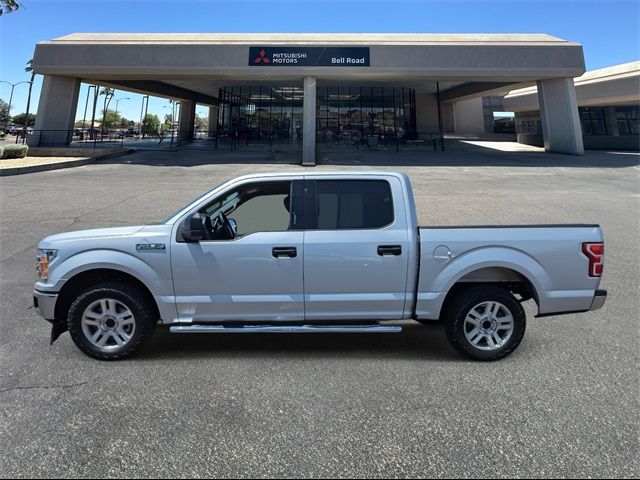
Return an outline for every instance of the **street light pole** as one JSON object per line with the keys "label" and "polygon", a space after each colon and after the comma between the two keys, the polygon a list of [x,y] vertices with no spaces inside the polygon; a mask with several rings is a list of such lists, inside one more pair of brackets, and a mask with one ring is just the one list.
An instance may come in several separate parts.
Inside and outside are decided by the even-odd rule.
{"label": "street light pole", "polygon": [[115,118],[115,122],[117,122],[118,106],[119,101],[124,100],[128,100],[131,98],[127,97],[124,97],[116,100]]}
{"label": "street light pole", "polygon": [[[146,99],[147,99],[145,104],[144,111],[144,119],[146,123],[148,112],[148,107],[149,99],[149,95],[146,95]],[[144,136],[143,137],[144,139]]]}
{"label": "street light pole", "polygon": [[[114,120],[116,123],[117,126],[118,105],[119,101],[124,100],[128,100],[131,98],[127,97],[122,97],[124,98],[116,99],[115,117]],[[122,132],[121,142],[121,146],[123,146],[124,140],[124,132]]]}
{"label": "street light pole", "polygon": [[94,89],[97,87],[94,85],[89,85],[87,89],[87,93],[84,112],[82,125],[81,136],[82,140],[84,140],[85,134],[85,126],[87,110],[88,107],[89,95],[92,88]]}
{"label": "street light pole", "polygon": [[145,100],[148,104],[148,100],[149,96],[145,95],[142,99],[141,109],[139,127],[139,138],[142,139],[143,137],[143,130],[142,132],[143,126],[143,119],[145,104]]}
{"label": "street light pole", "polygon": [[95,147],[97,136],[94,131],[96,109],[97,107],[97,103],[99,92],[97,85],[95,85],[94,92],[93,106],[92,110],[91,129],[89,138],[93,138],[94,142],[94,147]]}
{"label": "street light pole", "polygon": [[171,132],[171,148],[173,147],[174,137],[175,127],[176,117],[175,119],[176,113],[176,100],[172,100],[172,111]]}
{"label": "street light pole", "polygon": [[11,91],[10,98],[8,106],[7,118],[5,120],[4,131],[8,130],[7,129],[8,123],[10,115],[10,111],[11,107],[13,94],[15,86],[16,86],[23,83],[33,83],[29,81],[24,81],[18,82],[14,84],[10,82],[6,81],[0,81],[0,83],[5,83],[9,85],[11,85]]}

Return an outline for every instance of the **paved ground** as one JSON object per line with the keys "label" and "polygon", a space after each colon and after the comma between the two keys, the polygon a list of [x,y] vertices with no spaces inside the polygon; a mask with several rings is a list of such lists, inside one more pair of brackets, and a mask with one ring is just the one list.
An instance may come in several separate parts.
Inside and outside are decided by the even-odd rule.
{"label": "paved ground", "polygon": [[[599,222],[605,228],[607,251],[604,287],[610,291],[607,305],[600,312],[532,320],[522,346],[511,358],[485,365],[462,360],[447,344],[441,327],[408,326],[401,335],[235,336],[173,336],[160,331],[143,357],[119,363],[99,363],[80,354],[66,334],[52,347],[47,346],[49,328],[30,307],[35,245],[47,234],[84,228],[157,221],[214,184],[242,173],[283,169],[259,152],[226,157],[203,151],[143,152],[95,165],[0,179],[1,301],[0,342],[0,477],[228,476],[521,477],[635,477],[639,476],[639,400],[638,367],[640,258],[639,173],[638,156],[591,152],[582,158],[518,152],[499,152],[477,146],[458,146],[446,152],[419,152],[395,156],[384,152],[351,160],[406,172],[413,178],[421,224]],[[345,154],[325,154],[324,163],[347,164]],[[251,164],[224,164],[243,155]]]}

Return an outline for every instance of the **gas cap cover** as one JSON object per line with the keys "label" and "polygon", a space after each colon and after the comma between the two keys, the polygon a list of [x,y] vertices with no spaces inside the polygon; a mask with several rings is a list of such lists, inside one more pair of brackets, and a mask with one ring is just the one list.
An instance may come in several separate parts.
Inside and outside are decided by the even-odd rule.
{"label": "gas cap cover", "polygon": [[454,257],[451,251],[448,247],[444,245],[440,245],[434,249],[433,256],[435,261],[439,263],[445,263],[449,261]]}

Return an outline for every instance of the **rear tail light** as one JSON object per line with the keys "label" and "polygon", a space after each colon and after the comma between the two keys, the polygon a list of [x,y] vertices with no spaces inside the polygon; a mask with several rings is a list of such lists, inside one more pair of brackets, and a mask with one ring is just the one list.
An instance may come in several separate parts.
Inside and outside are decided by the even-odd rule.
{"label": "rear tail light", "polygon": [[603,267],[604,245],[602,242],[594,243],[588,243],[586,242],[582,244],[582,250],[589,260],[589,269],[588,273],[590,277],[601,277],[603,272]]}

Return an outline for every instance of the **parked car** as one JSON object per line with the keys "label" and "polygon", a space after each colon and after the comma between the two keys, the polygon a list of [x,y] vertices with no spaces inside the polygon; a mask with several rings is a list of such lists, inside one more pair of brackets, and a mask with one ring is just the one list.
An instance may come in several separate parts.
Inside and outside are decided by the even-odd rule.
{"label": "parked car", "polygon": [[45,238],[39,243],[34,303],[41,316],[53,323],[51,342],[67,329],[82,352],[99,359],[112,360],[128,357],[148,341],[159,321],[174,333],[303,332],[399,332],[403,326],[387,321],[412,319],[425,324],[443,320],[448,338],[457,351],[476,360],[497,360],[516,350],[527,328],[523,301],[534,300],[540,317],[593,310],[603,307],[607,291],[599,290],[604,258],[603,236],[599,225],[570,225],[419,227],[410,182],[403,173],[360,173],[258,174],[238,178],[211,190],[158,225],[110,228],[65,233]]}
{"label": "parked car", "polygon": [[27,135],[32,135],[34,130],[30,127],[25,130],[24,128],[16,129],[12,131],[12,134],[17,136],[18,138],[22,138],[26,136]]}

